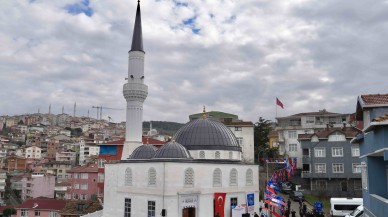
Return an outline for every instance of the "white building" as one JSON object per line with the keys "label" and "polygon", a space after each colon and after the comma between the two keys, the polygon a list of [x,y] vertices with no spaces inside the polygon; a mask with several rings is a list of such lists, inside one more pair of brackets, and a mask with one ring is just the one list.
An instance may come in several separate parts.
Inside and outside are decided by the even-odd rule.
{"label": "white building", "polygon": [[[107,217],[116,216],[145,216],[204,217],[213,216],[215,209],[214,202],[215,193],[226,193],[223,211],[227,217],[231,212],[231,207],[242,204],[246,204],[247,193],[253,193],[257,202],[259,197],[258,180],[258,166],[242,161],[243,151],[234,133],[226,126],[220,122],[205,116],[191,121],[181,128],[173,137],[173,141],[163,145],[158,151],[154,146],[141,143],[142,127],[142,107],[147,94],[147,86],[143,85],[144,73],[144,54],[142,41],[140,7],[138,2],[132,45],[129,55],[128,83],[124,85],[124,95],[127,101],[126,138],[123,149],[122,160],[118,163],[105,165],[104,207],[103,216]],[[253,211],[258,212],[258,204],[250,213],[253,217]]]}
{"label": "white building", "polygon": [[278,132],[279,140],[279,153],[282,155],[286,155],[292,158],[297,158],[297,168],[302,168],[302,150],[300,142],[298,140],[298,134],[310,134],[314,133],[315,129],[323,129],[328,127],[333,128],[339,128],[343,127],[343,124],[347,124],[348,127],[351,121],[350,114],[342,114],[329,112],[324,109],[316,112],[301,113],[285,117],[277,117],[277,125],[274,129]]}
{"label": "white building", "polygon": [[42,153],[41,148],[40,148],[36,146],[29,146],[31,147],[26,147],[25,150],[24,154],[25,156],[24,155],[25,158],[36,159],[41,159],[42,157]]}

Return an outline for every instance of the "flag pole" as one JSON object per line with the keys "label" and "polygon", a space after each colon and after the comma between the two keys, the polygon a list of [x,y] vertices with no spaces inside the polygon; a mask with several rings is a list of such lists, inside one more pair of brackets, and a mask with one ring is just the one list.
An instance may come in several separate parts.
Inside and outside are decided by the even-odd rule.
{"label": "flag pole", "polygon": [[277,99],[276,97],[275,104],[276,109],[275,120],[277,117]]}

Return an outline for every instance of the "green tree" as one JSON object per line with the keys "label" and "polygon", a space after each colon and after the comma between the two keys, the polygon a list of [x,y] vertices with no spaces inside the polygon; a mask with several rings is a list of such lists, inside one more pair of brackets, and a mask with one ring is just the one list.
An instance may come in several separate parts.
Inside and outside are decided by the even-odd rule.
{"label": "green tree", "polygon": [[10,217],[12,215],[16,214],[16,210],[13,208],[7,208],[3,211],[3,215],[6,217]]}
{"label": "green tree", "polygon": [[272,151],[274,151],[269,148],[269,139],[268,137],[269,133],[272,129],[271,124],[272,126],[272,122],[269,120],[265,120],[264,118],[260,117],[258,121],[258,122],[255,123],[254,130],[254,151],[255,161],[257,162],[259,158],[259,154],[262,157],[264,152],[268,157],[270,151],[272,155]]}

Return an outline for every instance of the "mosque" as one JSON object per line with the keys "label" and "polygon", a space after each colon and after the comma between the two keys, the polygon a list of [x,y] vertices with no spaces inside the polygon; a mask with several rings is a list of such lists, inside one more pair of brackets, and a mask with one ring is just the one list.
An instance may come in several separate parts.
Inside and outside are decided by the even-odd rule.
{"label": "mosque", "polygon": [[128,81],[123,88],[123,93],[127,102],[126,121],[126,135],[122,157],[120,163],[105,164],[105,184],[103,217],[120,216],[128,217],[139,216],[203,217],[222,216],[231,216],[232,208],[242,204],[247,204],[247,194],[253,201],[253,195],[256,206],[248,209],[252,217],[254,211],[259,212],[257,202],[259,197],[258,178],[258,166],[251,161],[244,160],[246,155],[253,160],[253,144],[249,150],[241,147],[232,131],[221,122],[206,116],[205,110],[202,117],[191,121],[185,125],[174,135],[172,140],[158,149],[151,145],[142,143],[142,128],[143,104],[148,94],[148,86],[144,84],[144,61],[145,53],[143,49],[140,3],[138,3],[137,8],[131,48],[129,52]]}

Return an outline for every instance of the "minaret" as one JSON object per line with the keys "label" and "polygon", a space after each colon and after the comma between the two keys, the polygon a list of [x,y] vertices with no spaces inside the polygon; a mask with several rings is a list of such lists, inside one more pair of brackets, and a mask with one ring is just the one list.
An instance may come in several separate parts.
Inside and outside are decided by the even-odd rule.
{"label": "minaret", "polygon": [[74,104],[73,117],[77,116],[76,115],[76,101]]}
{"label": "minaret", "polygon": [[140,7],[140,1],[138,1],[135,22],[134,26],[131,50],[129,51],[128,66],[128,81],[123,88],[123,95],[127,102],[126,115],[126,126],[125,141],[121,159],[124,160],[128,158],[132,154],[133,150],[142,145],[142,133],[143,111],[143,104],[148,94],[148,86],[144,84],[144,59],[145,53],[143,49],[141,18]]}

